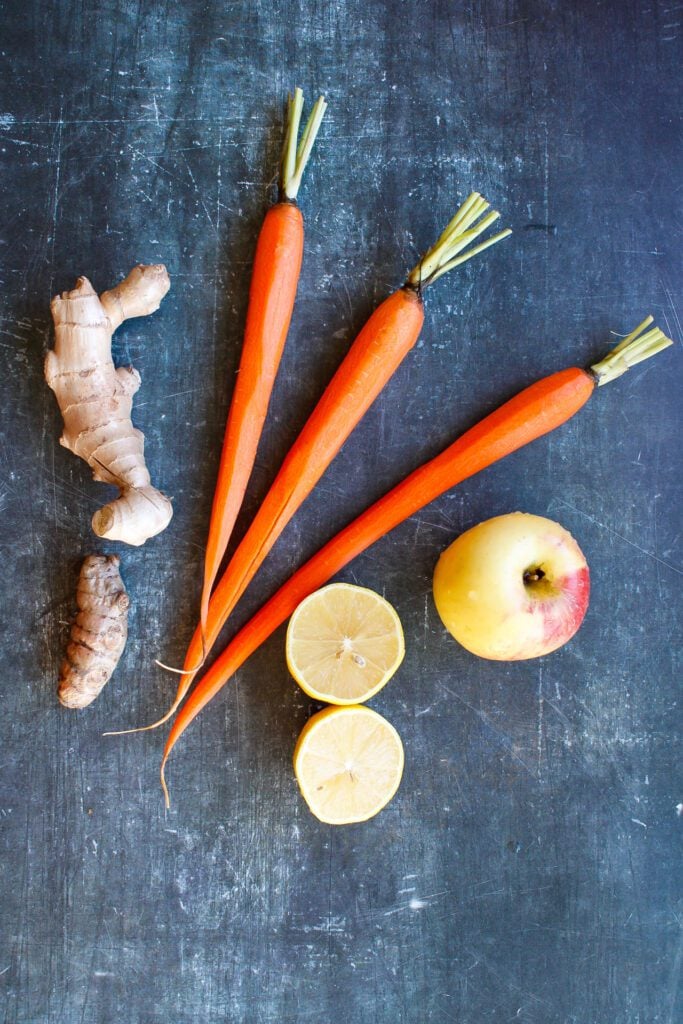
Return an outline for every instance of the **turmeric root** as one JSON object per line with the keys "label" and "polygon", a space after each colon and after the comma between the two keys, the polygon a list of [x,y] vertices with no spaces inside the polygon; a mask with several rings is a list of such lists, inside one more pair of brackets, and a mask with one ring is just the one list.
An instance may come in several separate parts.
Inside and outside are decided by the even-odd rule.
{"label": "turmeric root", "polygon": [[60,671],[58,697],[63,706],[70,708],[83,708],[90,704],[98,695],[111,676],[118,663],[127,639],[127,621],[129,602],[119,571],[120,558],[115,555],[104,556],[92,555],[84,559],[79,578],[76,599],[79,610],[71,630],[71,639]]}
{"label": "turmeric root", "polygon": [[138,546],[167,527],[172,515],[172,506],[168,498],[152,486],[144,458],[144,436],[131,422],[132,397],[140,386],[140,375],[131,367],[115,368],[111,356],[111,336],[124,319],[152,314],[171,285],[165,267],[137,265],[119,285],[98,297],[87,278],[80,276],[74,290],[55,297],[51,304],[56,336],[55,349],[46,353],[45,380],[55,393],[64,421],[64,428],[60,443],[89,464],[96,480],[119,486],[120,496],[94,514],[91,528],[101,537]]}

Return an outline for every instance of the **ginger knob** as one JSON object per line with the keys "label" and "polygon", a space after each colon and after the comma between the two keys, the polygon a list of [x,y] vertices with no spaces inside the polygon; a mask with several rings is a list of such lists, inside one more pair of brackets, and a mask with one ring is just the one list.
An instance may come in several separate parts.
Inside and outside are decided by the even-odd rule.
{"label": "ginger knob", "polygon": [[126,643],[129,599],[119,572],[120,558],[115,555],[90,555],[84,560],[79,577],[76,599],[79,610],[71,630],[71,637],[60,672],[58,697],[63,706],[70,708],[84,708],[96,698],[115,670]]}
{"label": "ginger knob", "polygon": [[131,367],[114,368],[111,352],[112,333],[126,318],[152,314],[171,285],[165,267],[139,265],[117,286],[99,297],[86,277],[80,277],[74,289],[53,298],[51,307],[55,328],[55,349],[46,353],[45,380],[55,393],[63,417],[64,427],[60,443],[89,464],[96,480],[117,486],[121,495],[95,514],[92,523],[94,532],[101,537],[138,546],[166,528],[172,516],[171,501],[152,485],[144,457],[144,436],[131,422],[132,400],[140,385],[140,375]]}

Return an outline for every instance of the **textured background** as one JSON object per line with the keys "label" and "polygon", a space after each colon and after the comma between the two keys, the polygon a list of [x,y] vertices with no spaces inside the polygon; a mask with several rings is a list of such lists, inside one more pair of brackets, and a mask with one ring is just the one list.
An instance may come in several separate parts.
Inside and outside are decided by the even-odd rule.
{"label": "textured background", "polygon": [[[311,707],[286,674],[281,629],[186,734],[168,770],[174,808],[165,814],[157,781],[162,734],[103,739],[102,730],[145,722],[165,708],[176,684],[152,660],[180,661],[196,615],[202,553],[222,430],[239,351],[255,234],[271,194],[287,88],[326,92],[331,106],[300,198],[307,229],[303,274],[290,336],[240,530],[247,523],[289,445],[370,309],[398,283],[471,188],[480,189],[515,230],[512,238],[431,290],[423,337],[283,536],[234,618],[235,626],[309,553],[395,481],[515,390],[554,369],[590,361],[649,312],[681,345],[681,2],[420,2],[123,2],[5,0],[2,20],[0,321],[3,712],[0,727],[0,1018],[7,1024],[380,1022],[384,1024],[672,1024],[681,1018],[680,776],[676,762],[680,665],[680,346],[600,392],[571,424],[440,499],[357,559],[341,577],[385,592],[404,620],[408,653],[399,674],[372,703],[400,730],[407,754],[404,782],[390,807],[367,825],[332,830],[311,818],[296,790],[289,758]],[[57,706],[55,690],[80,559],[95,547],[88,521],[107,493],[58,442],[61,420],[41,371],[50,336],[49,298],[85,272],[104,291],[139,261],[167,264],[173,289],[153,318],[125,323],[115,338],[115,358],[142,372],[134,419],[145,432],[153,480],[175,499],[169,531],[140,549],[121,552],[133,605],[128,646],[117,674],[92,709],[76,715]],[[462,529],[514,508],[556,517],[576,535],[591,564],[594,594],[584,627],[567,647],[541,661],[504,665],[475,660],[444,634],[432,602],[429,583],[438,554]]]}

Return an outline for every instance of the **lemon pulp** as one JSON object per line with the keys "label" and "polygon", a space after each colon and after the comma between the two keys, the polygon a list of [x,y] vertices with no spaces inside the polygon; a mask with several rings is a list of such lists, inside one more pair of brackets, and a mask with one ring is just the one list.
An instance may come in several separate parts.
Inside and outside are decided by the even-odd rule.
{"label": "lemon pulp", "polygon": [[403,632],[397,613],[383,597],[369,589],[338,582],[325,587],[313,593],[301,603],[291,617],[286,636],[286,655],[289,671],[300,686],[313,699],[339,705],[357,704],[368,700],[386,684],[401,663],[405,652]]}
{"label": "lemon pulp", "polygon": [[385,807],[397,791],[403,773],[404,755],[401,739],[392,725],[378,713],[364,706],[328,707],[311,718],[302,731],[294,751],[294,771],[303,796],[313,814],[321,821],[331,824],[347,824],[364,821],[372,817]]}

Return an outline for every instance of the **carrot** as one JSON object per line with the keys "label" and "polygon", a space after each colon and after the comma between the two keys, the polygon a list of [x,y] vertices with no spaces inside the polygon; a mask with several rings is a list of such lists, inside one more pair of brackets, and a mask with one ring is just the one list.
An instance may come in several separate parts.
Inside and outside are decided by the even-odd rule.
{"label": "carrot", "polygon": [[290,321],[301,267],[303,248],[303,219],[298,206],[280,202],[267,212],[259,235],[254,262],[242,353],[227,422],[211,513],[205,556],[204,574],[200,611],[200,632],[205,633],[210,595],[239,512],[255,458]]}
{"label": "carrot", "polygon": [[[304,233],[303,218],[296,201],[303,174],[327,106],[322,96],[315,102],[297,149],[297,141],[303,106],[303,92],[298,88],[288,98],[287,126],[280,173],[278,202],[267,211],[258,237],[254,259],[241,357],[227,421],[209,524],[200,607],[199,633],[201,648],[195,670],[201,668],[210,595],[238,515],[252,470],[290,323],[302,264]],[[145,731],[150,726],[121,732]],[[179,671],[158,661],[168,671]]]}
{"label": "carrot", "polygon": [[303,599],[326,582],[346,564],[385,534],[447,490],[566,422],[587,402],[596,387],[616,378],[637,363],[655,354],[672,343],[656,328],[642,335],[642,331],[653,322],[649,317],[603,359],[588,370],[569,368],[538,381],[507,402],[470,429],[440,454],[422,465],[352,522],[305,563],[237,634],[195,688],[177,716],[165,746],[161,768],[161,779],[167,806],[169,801],[165,780],[165,766],[173,748],[190,723],[253,652],[285,621]]}
{"label": "carrot", "polygon": [[326,109],[325,99],[321,96],[314,106],[297,152],[297,140],[303,105],[303,92],[298,87],[288,101],[288,121],[280,176],[279,201],[266,213],[256,246],[241,358],[227,422],[209,526],[201,601],[200,628],[205,633],[210,595],[238,515],[252,470],[270,399],[290,323],[302,262],[304,233],[303,219],[296,200],[302,176]]}
{"label": "carrot", "polygon": [[412,271],[405,284],[381,303],[361,330],[286,458],[248,531],[235,552],[210,601],[205,632],[198,625],[187,651],[183,676],[172,707],[153,727],[165,721],[173,714],[189,689],[202,657],[210,651],[230,613],[286,525],[316,484],[343,444],[417,340],[424,320],[422,294],[426,287],[441,276],[511,233],[505,230],[472,247],[466,248],[499,217],[495,210],[483,215],[490,205],[477,193],[472,193],[460,208],[439,239]]}

